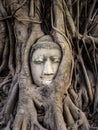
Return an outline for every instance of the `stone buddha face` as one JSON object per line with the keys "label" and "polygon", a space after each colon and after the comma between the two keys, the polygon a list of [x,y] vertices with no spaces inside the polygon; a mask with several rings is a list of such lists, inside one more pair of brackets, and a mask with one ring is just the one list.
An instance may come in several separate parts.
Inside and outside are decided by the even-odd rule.
{"label": "stone buddha face", "polygon": [[57,44],[53,42],[50,36],[47,35],[45,36],[39,40],[37,41],[39,42],[35,43],[34,47],[32,47],[33,50],[31,54],[31,62],[30,64],[31,68],[31,72],[33,79],[34,83],[38,86],[44,85],[48,85],[52,82],[56,75],[61,59],[61,52],[60,48]]}

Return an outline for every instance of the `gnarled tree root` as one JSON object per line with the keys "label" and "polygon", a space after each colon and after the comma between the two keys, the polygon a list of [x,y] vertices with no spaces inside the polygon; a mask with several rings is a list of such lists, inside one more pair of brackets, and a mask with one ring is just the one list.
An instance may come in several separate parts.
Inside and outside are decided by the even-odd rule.
{"label": "gnarled tree root", "polygon": [[7,124],[7,123],[9,119],[12,114],[14,107],[15,109],[16,100],[17,102],[18,88],[18,83],[16,83],[13,87],[10,94],[12,95],[9,95],[7,102],[7,105],[6,103],[1,113],[2,122],[0,122],[1,125]]}
{"label": "gnarled tree root", "polygon": [[76,107],[70,98],[68,94],[66,94],[64,100],[64,115],[66,122],[67,120],[68,128],[70,129],[75,128],[72,130],[76,130],[77,129],[78,130],[78,128],[82,127],[82,129],[89,130],[90,127],[87,119],[85,115],[80,109]]}

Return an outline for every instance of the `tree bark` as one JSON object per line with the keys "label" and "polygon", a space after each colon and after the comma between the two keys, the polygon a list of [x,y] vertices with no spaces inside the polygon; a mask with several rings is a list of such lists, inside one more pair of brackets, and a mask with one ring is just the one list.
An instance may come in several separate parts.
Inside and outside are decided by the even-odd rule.
{"label": "tree bark", "polygon": [[[65,0],[49,0],[48,2],[44,0],[0,0],[0,129],[3,130],[90,130],[88,129],[94,130],[98,129],[98,88],[98,78],[96,78],[98,75],[98,36],[97,32],[98,26],[98,15],[97,6],[98,2],[95,0],[94,2],[85,0],[85,2],[81,1]],[[41,38],[46,35],[49,35],[55,43],[59,45],[62,57],[61,58],[60,64],[55,77],[54,77],[52,82],[47,87],[43,85],[39,87],[34,83],[33,78],[31,73],[30,62],[30,52],[33,45]]]}

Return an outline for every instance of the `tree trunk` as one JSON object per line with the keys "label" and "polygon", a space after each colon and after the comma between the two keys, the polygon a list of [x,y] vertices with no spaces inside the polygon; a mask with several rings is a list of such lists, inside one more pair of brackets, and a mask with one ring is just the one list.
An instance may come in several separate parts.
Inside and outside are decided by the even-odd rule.
{"label": "tree trunk", "polygon": [[[39,0],[0,0],[0,130],[90,130],[97,130],[98,128],[98,78],[96,78],[98,75],[98,30],[98,14],[97,7],[98,1],[94,0],[94,2],[90,1],[56,0],[51,1]],[[36,45],[37,43],[41,51],[41,56],[43,52],[42,49],[48,49],[46,53],[54,48],[50,48],[50,46],[54,47],[55,45],[47,45],[47,42],[51,42],[51,44],[56,44],[57,49],[58,47],[61,54],[60,62],[57,58],[55,62],[55,60],[49,56],[48,59],[53,59],[48,63],[52,65],[52,62],[59,65],[56,71],[51,83],[47,85],[42,84],[40,85],[35,82],[33,76],[37,76],[32,74],[32,67],[31,62],[41,65],[45,63],[40,60],[38,62],[38,56],[33,62],[32,57],[37,50]],[[44,37],[49,37],[51,41],[44,39]],[[42,42],[42,38],[44,41],[45,45],[37,42]],[[41,67],[40,70],[35,73],[40,73]],[[45,66],[49,70],[48,65]],[[46,56],[44,60],[46,63]],[[43,46],[48,46],[46,48]]]}

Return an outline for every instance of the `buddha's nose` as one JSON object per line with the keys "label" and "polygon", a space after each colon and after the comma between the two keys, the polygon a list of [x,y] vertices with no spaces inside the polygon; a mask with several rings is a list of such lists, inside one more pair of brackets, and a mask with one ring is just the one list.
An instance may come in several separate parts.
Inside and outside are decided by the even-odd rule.
{"label": "buddha's nose", "polygon": [[50,59],[48,58],[44,65],[43,71],[43,75],[53,75],[54,73],[52,64]]}

